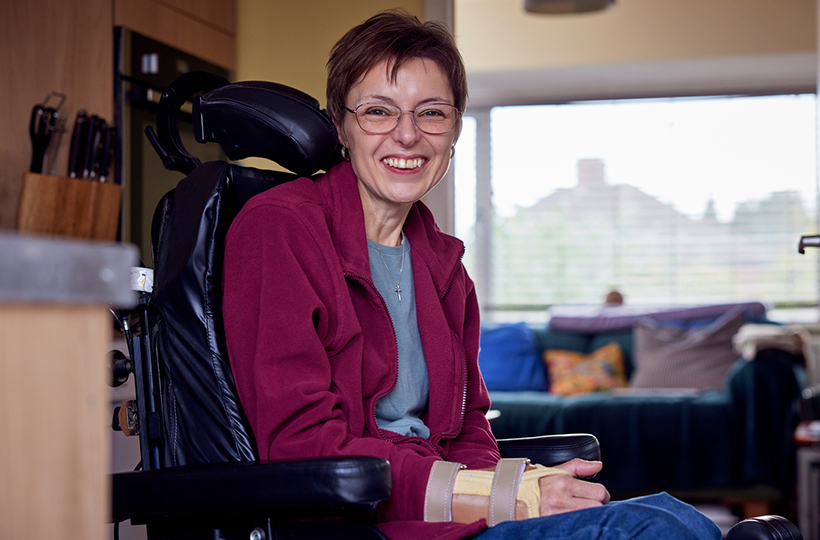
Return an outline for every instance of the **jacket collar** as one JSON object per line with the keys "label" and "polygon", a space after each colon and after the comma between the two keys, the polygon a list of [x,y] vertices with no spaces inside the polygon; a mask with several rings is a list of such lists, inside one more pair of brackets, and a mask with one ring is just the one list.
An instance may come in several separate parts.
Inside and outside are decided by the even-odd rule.
{"label": "jacket collar", "polygon": [[[331,229],[335,246],[345,273],[370,276],[364,215],[356,178],[350,162],[342,162],[332,168],[315,182],[324,194],[330,211]],[[421,202],[416,202],[410,210],[403,229],[409,240],[412,247],[414,265],[423,260],[429,269],[439,296],[444,295],[464,252],[464,246],[461,241],[440,231],[436,224],[431,211]]]}

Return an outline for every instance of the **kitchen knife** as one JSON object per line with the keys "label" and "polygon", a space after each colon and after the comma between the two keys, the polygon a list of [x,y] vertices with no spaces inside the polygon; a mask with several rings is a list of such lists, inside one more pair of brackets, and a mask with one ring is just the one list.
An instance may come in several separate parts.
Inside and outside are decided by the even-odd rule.
{"label": "kitchen knife", "polygon": [[47,170],[47,174],[52,175],[55,174],[56,162],[62,139],[66,126],[66,118],[57,111],[54,116],[51,139],[46,154],[43,166],[44,174]]}
{"label": "kitchen knife", "polygon": [[75,178],[82,175],[82,168],[84,153],[83,147],[86,139],[88,118],[86,110],[78,110],[73,128],[70,146],[68,165],[68,177]]}
{"label": "kitchen knife", "polygon": [[88,122],[86,142],[84,147],[85,151],[83,157],[83,167],[82,178],[89,179],[94,168],[94,163],[99,142],[101,120],[99,116],[93,115]]}
{"label": "kitchen knife", "polygon": [[32,159],[29,170],[33,173],[42,173],[43,162],[50,139],[51,135],[51,123],[54,110],[49,108],[45,108],[41,105],[36,105],[32,110],[30,121],[30,135],[32,143]]}
{"label": "kitchen knife", "polygon": [[110,157],[112,153],[112,137],[113,127],[102,119],[100,130],[100,142],[94,165],[94,170],[92,174],[92,178],[97,178],[100,182],[104,182],[106,178],[110,164]]}

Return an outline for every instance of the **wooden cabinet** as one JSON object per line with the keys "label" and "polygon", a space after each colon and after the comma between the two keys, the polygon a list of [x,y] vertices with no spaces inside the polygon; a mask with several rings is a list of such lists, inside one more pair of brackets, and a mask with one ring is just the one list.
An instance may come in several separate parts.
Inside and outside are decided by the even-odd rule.
{"label": "wooden cabinet", "polygon": [[108,304],[134,304],[130,285],[130,267],[136,263],[135,250],[126,246],[41,238],[32,236],[0,233],[0,323],[0,510],[0,538],[39,540],[105,540],[110,517],[109,436],[111,417],[106,380],[112,376],[106,369],[113,324]]}
{"label": "wooden cabinet", "polygon": [[[0,94],[0,203],[0,228],[15,228],[23,175],[29,168],[32,152],[28,129],[32,107],[44,101],[49,92],[58,92],[67,95],[60,113],[69,120],[69,129],[79,108],[113,120],[113,13],[112,0],[3,0],[0,4]],[[62,137],[54,174],[66,175],[70,134]]]}
{"label": "wooden cabinet", "polygon": [[225,68],[234,72],[236,64],[236,40],[237,6],[236,0],[114,0],[114,25],[126,27],[139,33]]}
{"label": "wooden cabinet", "polygon": [[[32,152],[28,130],[31,109],[53,91],[67,95],[61,111],[71,129],[77,110],[83,109],[113,121],[113,70],[114,60],[113,25],[122,25],[234,71],[236,62],[236,0],[2,0],[0,6],[0,104],[0,186],[0,228],[15,229],[23,175],[28,170]],[[70,133],[62,137],[54,172],[55,176],[66,174]]]}

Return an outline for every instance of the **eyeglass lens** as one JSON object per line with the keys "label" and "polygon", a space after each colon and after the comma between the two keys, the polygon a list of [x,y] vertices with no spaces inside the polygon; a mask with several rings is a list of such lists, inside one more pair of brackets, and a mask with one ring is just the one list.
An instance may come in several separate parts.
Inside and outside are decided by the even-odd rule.
{"label": "eyeglass lens", "polygon": [[381,104],[362,104],[356,108],[355,113],[360,127],[365,131],[371,133],[385,133],[393,130],[398,124],[401,115],[405,112],[412,113],[415,124],[420,130],[429,134],[441,134],[446,133],[453,129],[458,117],[458,109],[448,104],[433,104],[420,107],[412,111],[403,111],[396,106]]}

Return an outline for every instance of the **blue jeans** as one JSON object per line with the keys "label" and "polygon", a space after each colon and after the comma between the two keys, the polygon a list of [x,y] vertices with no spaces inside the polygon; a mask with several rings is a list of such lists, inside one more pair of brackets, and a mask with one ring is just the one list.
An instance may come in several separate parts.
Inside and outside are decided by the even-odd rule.
{"label": "blue jeans", "polygon": [[677,540],[721,540],[720,530],[714,523],[691,506],[663,493],[649,496],[614,502],[604,506],[551,516],[520,521],[504,522],[474,537],[481,540]]}

